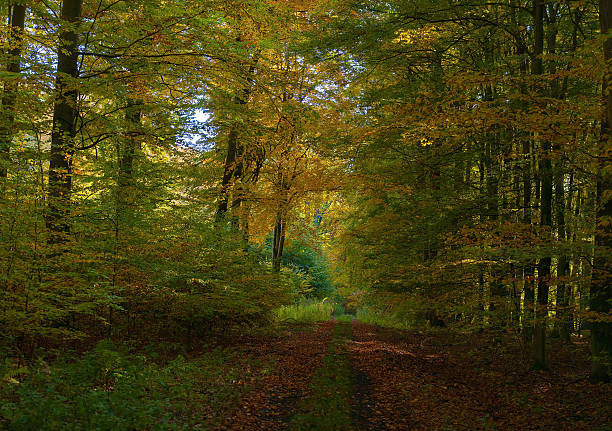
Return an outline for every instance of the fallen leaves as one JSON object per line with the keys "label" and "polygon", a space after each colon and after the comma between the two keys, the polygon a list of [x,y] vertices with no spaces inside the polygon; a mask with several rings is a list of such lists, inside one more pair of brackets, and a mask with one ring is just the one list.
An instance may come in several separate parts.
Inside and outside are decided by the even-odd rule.
{"label": "fallen leaves", "polygon": [[326,322],[318,325],[313,332],[297,331],[274,340],[265,338],[250,340],[250,344],[238,347],[244,355],[257,357],[263,361],[275,362],[274,369],[262,378],[259,385],[244,396],[238,408],[228,416],[219,430],[228,431],[241,430],[277,430],[286,429],[291,418],[296,412],[300,401],[308,391],[313,376],[322,363],[332,336],[333,322]]}
{"label": "fallen leaves", "polygon": [[[492,349],[485,334],[420,333],[379,328],[356,323],[354,327],[354,342],[348,345],[354,368],[366,375],[370,383],[369,403],[373,406],[370,414],[360,420],[358,430],[388,429],[393,430],[592,430],[610,423],[611,407],[605,401],[612,399],[612,388],[608,385],[590,385],[586,379],[589,364],[585,345],[578,354],[566,346],[551,345],[555,357],[551,372],[525,372],[524,354],[508,340],[508,349]],[[575,381],[576,370],[581,370],[582,379]]]}
{"label": "fallen leaves", "polygon": [[[427,333],[386,329],[354,322],[351,340],[346,343],[347,362],[343,362],[343,368],[350,368],[350,389],[333,387],[335,376],[330,373],[326,386],[321,389],[320,396],[333,398],[341,395],[350,401],[351,413],[350,429],[361,430],[502,430],[565,431],[606,429],[611,421],[612,409],[608,402],[612,397],[612,386],[590,384],[587,379],[589,366],[587,345],[578,343],[568,347],[554,341],[550,347],[552,354],[551,371],[525,371],[527,360],[522,351],[508,339],[500,346],[491,346],[487,334],[455,334],[448,332]],[[335,322],[327,322],[318,325],[313,332],[295,332],[274,338],[253,339],[235,348],[243,355],[275,364],[242,399],[238,408],[229,414],[220,430],[284,430],[296,425],[291,418],[304,417],[305,400],[311,399],[317,378],[335,359],[327,353],[333,351],[332,334]],[[299,429],[322,429],[302,421]],[[327,429],[349,429],[329,423]]]}

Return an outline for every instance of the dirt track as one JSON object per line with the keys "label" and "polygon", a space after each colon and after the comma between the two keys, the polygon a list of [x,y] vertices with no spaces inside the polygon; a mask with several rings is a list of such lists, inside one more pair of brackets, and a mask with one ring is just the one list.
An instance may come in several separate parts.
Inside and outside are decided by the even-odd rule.
{"label": "dirt track", "polygon": [[[482,334],[421,333],[391,330],[352,322],[352,339],[345,344],[351,363],[353,430],[579,430],[606,430],[611,421],[612,411],[606,400],[612,399],[612,388],[608,385],[592,385],[587,382],[588,367],[585,346],[551,346],[551,372],[528,371],[525,355],[518,348],[510,349]],[[328,349],[335,322],[320,323],[313,332],[299,332],[272,340],[261,340],[239,347],[242,352],[273,364],[271,373],[263,377],[255,389],[245,395],[239,407],[228,417],[220,430],[289,430],[292,416],[300,411],[301,402],[310,392],[310,383]],[[567,349],[581,350],[583,360],[571,362],[566,359],[577,355]]]}

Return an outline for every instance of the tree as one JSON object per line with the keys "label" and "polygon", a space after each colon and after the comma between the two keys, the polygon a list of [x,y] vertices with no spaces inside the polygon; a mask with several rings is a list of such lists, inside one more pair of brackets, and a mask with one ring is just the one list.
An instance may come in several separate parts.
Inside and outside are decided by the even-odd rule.
{"label": "tree", "polygon": [[[567,342],[585,315],[593,322],[594,377],[606,380],[609,325],[609,109],[608,72],[603,84],[607,112],[600,129],[600,67],[591,38],[608,32],[607,4],[534,0],[458,0],[445,4],[431,0],[249,1],[144,0],[87,2],[52,0],[43,2],[13,2],[5,21],[10,43],[1,61],[3,90],[0,138],[4,195],[0,203],[0,315],[7,345],[16,339],[21,352],[30,352],[46,334],[59,338],[83,332],[111,334],[137,331],[136,321],[157,322],[157,330],[189,333],[215,328],[216,322],[258,323],[299,284],[318,283],[320,295],[330,292],[324,261],[328,255],[335,265],[334,280],[350,295],[403,319],[403,325],[458,325],[477,331],[521,332],[537,368],[546,368],[546,339],[558,329]],[[193,119],[203,110],[211,117],[202,125]],[[611,62],[607,41],[604,60]]]}
{"label": "tree", "polygon": [[610,154],[612,131],[612,88],[610,84],[610,73],[612,61],[612,37],[609,33],[612,28],[612,6],[609,1],[601,0],[599,4],[599,17],[601,33],[605,37],[604,48],[604,60],[605,64],[602,88],[604,103],[604,111],[602,119],[600,143],[597,159],[597,215],[598,229],[596,235],[596,243],[597,249],[593,267],[590,302],[591,311],[598,313],[598,318],[592,323],[591,348],[593,360],[591,379],[598,381],[609,381],[612,377],[612,369],[610,364],[612,360],[612,324],[609,320],[612,297],[612,286],[610,274],[612,270],[610,255],[612,248],[612,201],[611,197],[612,184],[610,168]]}
{"label": "tree", "polygon": [[74,142],[77,118],[77,105],[78,90],[76,80],[78,76],[78,54],[79,31],[83,1],[79,0],[66,0],[62,2],[61,15],[61,27],[59,38],[55,92],[49,173],[47,226],[51,232],[50,240],[55,243],[64,241],[70,230],[71,197],[72,189],[72,170],[74,151]]}
{"label": "tree", "polygon": [[[454,2],[451,9],[429,2],[395,1],[381,6],[367,1],[338,4],[330,23],[319,37],[327,47],[316,45],[356,76],[350,87],[353,95],[352,131],[343,135],[351,150],[351,168],[362,181],[352,185],[361,191],[350,199],[353,215],[348,216],[338,253],[366,261],[346,263],[352,274],[362,274],[360,284],[373,292],[401,292],[412,301],[434,303],[448,316],[494,328],[522,329],[536,367],[546,367],[546,334],[549,322],[570,327],[581,313],[570,314],[586,292],[564,276],[570,272],[581,281],[590,278],[585,260],[590,246],[589,214],[594,208],[588,197],[594,184],[589,176],[590,162],[578,148],[592,145],[598,134],[594,133],[595,111],[580,95],[596,95],[597,83],[582,74],[579,64],[589,62],[585,47],[594,28],[596,12],[593,6],[554,2],[514,1],[492,4],[484,2]],[[385,240],[390,232],[399,242]],[[537,269],[537,290],[532,282]],[[532,326],[538,326],[534,340]]]}
{"label": "tree", "polygon": [[14,136],[15,112],[15,105],[18,89],[19,77],[17,76],[20,72],[26,5],[16,2],[8,4],[8,36],[9,48],[7,57],[6,71],[9,75],[4,81],[4,85],[1,106],[2,118],[0,118],[0,178],[6,178],[8,166],[10,162],[10,155],[12,140]]}
{"label": "tree", "polygon": [[[540,258],[538,269],[538,288],[536,320],[534,336],[534,350],[533,354],[534,368],[543,369],[547,368],[546,357],[546,324],[548,312],[549,290],[549,285],[551,273],[551,257],[547,255]],[[541,232],[545,235],[550,235],[550,230],[552,226],[552,169],[550,152],[551,146],[547,139],[543,139],[541,143],[541,157],[539,170],[541,183],[541,199],[540,226],[545,229]],[[534,0],[534,52],[533,75],[543,75],[544,22],[545,2],[540,0]]]}

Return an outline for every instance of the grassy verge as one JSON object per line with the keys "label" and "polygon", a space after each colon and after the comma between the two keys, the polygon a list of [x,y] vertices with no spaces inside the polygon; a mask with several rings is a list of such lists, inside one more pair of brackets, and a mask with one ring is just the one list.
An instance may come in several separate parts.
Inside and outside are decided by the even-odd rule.
{"label": "grassy verge", "polygon": [[143,355],[136,355],[115,347],[111,342],[102,341],[91,351],[71,362],[57,363],[51,366],[41,362],[22,383],[5,384],[0,389],[0,429],[13,430],[119,430],[137,429],[178,430],[206,429],[219,423],[223,417],[237,402],[261,370],[261,364],[237,358],[228,350],[212,350],[192,359],[186,359],[180,356],[164,364],[155,363]]}
{"label": "grassy verge", "polygon": [[349,319],[343,318],[339,322],[334,331],[328,354],[324,357],[322,366],[315,375],[311,387],[312,391],[311,396],[304,400],[301,407],[302,413],[295,415],[291,423],[290,429],[295,431],[312,430],[328,431],[335,430],[347,431],[352,429],[351,424],[351,367],[346,350],[346,340],[351,338],[352,328]]}
{"label": "grassy verge", "polygon": [[295,322],[302,323],[313,323],[330,320],[337,307],[334,303],[328,300],[320,301],[312,300],[308,300],[299,303],[280,307],[275,313],[275,320],[280,323],[291,323]]}
{"label": "grassy verge", "polygon": [[405,318],[400,317],[393,313],[384,313],[379,311],[366,309],[358,309],[355,317],[362,323],[372,325],[405,330],[412,329],[414,325],[412,321]]}

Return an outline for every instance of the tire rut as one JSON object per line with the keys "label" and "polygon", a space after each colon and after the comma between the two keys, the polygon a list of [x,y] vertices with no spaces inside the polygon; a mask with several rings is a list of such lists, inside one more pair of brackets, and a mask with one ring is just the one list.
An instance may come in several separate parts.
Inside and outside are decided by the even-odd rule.
{"label": "tire rut", "polygon": [[270,375],[264,376],[259,384],[249,392],[244,395],[237,409],[228,416],[222,426],[215,429],[223,431],[287,430],[291,419],[299,408],[300,401],[308,392],[310,383],[314,374],[321,366],[323,358],[327,352],[335,322],[325,322],[318,325],[316,330],[312,332],[302,332],[294,334],[287,338],[270,342],[244,347],[245,353],[262,360],[274,362],[274,367]]}
{"label": "tire rut", "polygon": [[366,373],[354,366],[355,360],[351,354],[352,372],[352,381],[353,391],[352,398],[354,431],[360,431],[371,430],[375,431],[384,429],[382,425],[375,424],[374,419],[373,403],[371,398],[372,392],[372,384],[370,379]]}

